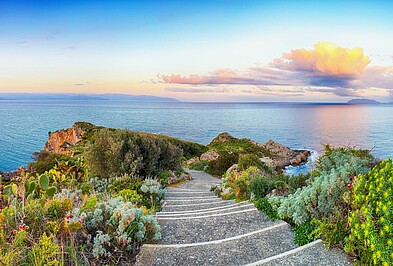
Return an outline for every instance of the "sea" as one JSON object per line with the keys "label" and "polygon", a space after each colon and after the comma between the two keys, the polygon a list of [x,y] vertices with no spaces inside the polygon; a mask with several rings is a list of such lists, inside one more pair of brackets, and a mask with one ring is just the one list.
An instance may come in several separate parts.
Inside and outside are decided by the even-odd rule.
{"label": "sea", "polygon": [[[249,138],[262,143],[271,139],[294,149],[312,149],[314,158],[323,152],[324,145],[347,146],[370,149],[377,158],[393,157],[393,105],[361,105],[298,103],[212,103],[158,102],[153,103],[122,101],[30,101],[21,101],[1,100],[0,105],[0,171],[7,171],[15,169],[31,161],[33,152],[42,150],[48,137],[48,132],[71,127],[75,121],[87,121],[101,126],[162,134],[186,140],[207,144],[221,132],[227,132],[238,138]],[[307,171],[313,166],[309,164],[291,171]]]}

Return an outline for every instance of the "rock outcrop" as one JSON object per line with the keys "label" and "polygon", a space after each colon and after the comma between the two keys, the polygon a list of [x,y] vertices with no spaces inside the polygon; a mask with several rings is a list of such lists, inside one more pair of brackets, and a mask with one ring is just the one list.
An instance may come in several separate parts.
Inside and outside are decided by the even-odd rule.
{"label": "rock outcrop", "polygon": [[279,143],[272,141],[274,140],[270,140],[263,144],[256,143],[256,145],[258,145],[269,151],[272,155],[272,159],[274,161],[269,163],[274,164],[278,167],[284,167],[288,165],[291,165],[296,166],[301,164],[307,161],[310,154],[311,153],[307,150],[293,150]]}
{"label": "rock outcrop", "polygon": [[77,143],[82,140],[86,132],[82,128],[75,123],[71,128],[59,130],[51,133],[49,133],[49,138],[44,147],[44,151],[49,152],[67,154],[71,154],[72,152],[69,148],[73,147]]}
{"label": "rock outcrop", "polygon": [[213,145],[215,143],[223,143],[235,140],[237,140],[237,139],[228,133],[226,132],[222,132],[224,133],[220,133],[217,137],[213,139],[209,145]]}
{"label": "rock outcrop", "polygon": [[200,160],[211,161],[217,160],[219,157],[220,156],[218,152],[214,150],[210,150],[204,153],[200,156]]}

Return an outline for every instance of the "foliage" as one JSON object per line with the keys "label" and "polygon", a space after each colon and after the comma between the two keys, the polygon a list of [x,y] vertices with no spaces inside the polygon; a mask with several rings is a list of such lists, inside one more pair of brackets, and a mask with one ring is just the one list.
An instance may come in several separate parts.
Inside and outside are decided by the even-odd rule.
{"label": "foliage", "polygon": [[236,164],[238,160],[238,156],[236,154],[227,152],[219,152],[219,156],[217,160],[213,160],[208,163],[207,172],[215,176],[220,176],[224,174],[230,166]]}
{"label": "foliage", "polygon": [[247,169],[251,166],[256,166],[266,174],[272,174],[272,169],[269,168],[265,163],[261,161],[259,157],[253,154],[246,154],[240,156],[238,162],[238,169],[241,171],[243,171]]}
{"label": "foliage", "polygon": [[[125,175],[118,178],[102,179],[91,178],[82,159],[60,164],[40,175],[24,172],[14,181],[3,187],[0,195],[2,205],[0,215],[0,263],[7,265],[92,265],[121,264],[125,261],[132,261],[141,244],[148,241],[155,241],[160,238],[160,229],[155,219],[148,214],[159,208],[164,193],[158,180],[148,178],[144,180],[129,175]],[[80,190],[80,183],[89,189]],[[96,184],[99,179],[107,182]]]}
{"label": "foliage", "polygon": [[130,202],[124,201],[122,197],[116,197],[103,201],[97,202],[95,206],[85,211],[79,208],[74,209],[69,221],[70,224],[82,224],[92,238],[92,250],[91,255],[93,259],[101,264],[106,264],[115,263],[118,259],[115,254],[121,252],[134,254],[138,245],[144,241],[155,241],[161,238],[160,232],[160,228],[156,220],[150,215],[146,215],[143,209],[137,208]]}
{"label": "foliage", "polygon": [[182,155],[182,150],[171,143],[160,138],[155,138],[148,136],[144,136],[128,130],[118,130],[102,129],[95,134],[91,143],[87,146],[85,155],[90,167],[94,174],[106,178],[131,173],[136,173],[145,176],[157,175],[164,170],[176,170],[180,168]]}
{"label": "foliage", "polygon": [[328,145],[326,154],[319,159],[317,169],[320,175],[313,178],[315,179],[310,181],[310,185],[304,187],[296,190],[296,192],[288,196],[271,197],[270,202],[278,211],[279,216],[284,219],[292,219],[295,224],[299,225],[313,218],[317,218],[334,216],[338,217],[337,213],[346,213],[348,206],[342,199],[344,192],[348,191],[347,185],[350,181],[350,178],[355,175],[368,172],[371,161],[371,157],[365,156],[357,157],[359,153],[355,150],[350,148],[342,148],[332,149]]}
{"label": "foliage", "polygon": [[67,155],[56,153],[51,153],[44,151],[40,151],[42,152],[37,152],[33,154],[33,159],[36,161],[34,162],[29,163],[27,168],[31,170],[40,174],[50,170],[60,162],[69,161],[71,157]]}
{"label": "foliage", "polygon": [[353,188],[345,196],[346,201],[350,202],[351,208],[348,220],[349,224],[350,232],[346,240],[345,250],[348,252],[356,252],[361,264],[368,265],[393,265],[393,207],[392,203],[393,191],[393,165],[391,159],[387,159],[376,166],[367,174],[358,175],[353,181]]}
{"label": "foliage", "polygon": [[53,236],[47,236],[45,232],[44,232],[39,241],[39,243],[35,243],[31,252],[31,255],[33,264],[39,266],[43,266],[47,265],[49,266],[56,265],[60,265],[59,259],[60,255],[60,248],[56,241],[54,241]]}
{"label": "foliage", "polygon": [[190,164],[189,167],[191,169],[201,171],[206,171],[208,169],[209,163],[208,161],[204,160],[199,160],[197,161],[196,161]]}
{"label": "foliage", "polygon": [[273,156],[270,151],[260,146],[255,144],[255,143],[248,139],[238,139],[231,136],[225,141],[217,141],[213,140],[207,147],[212,148],[220,152],[229,152],[239,154],[237,155],[244,154],[253,154],[260,157],[273,157]]}
{"label": "foliage", "polygon": [[256,208],[261,211],[268,217],[272,220],[274,221],[278,219],[279,219],[278,215],[276,210],[272,207],[267,198],[259,198],[258,200],[254,202]]}
{"label": "foliage", "polygon": [[264,197],[269,193],[270,193],[273,187],[273,184],[272,179],[266,177],[262,175],[258,176],[257,176],[251,179],[249,184],[251,195],[253,195],[253,198],[257,199],[263,197]]}
{"label": "foliage", "polygon": [[294,225],[291,230],[295,233],[294,242],[300,246],[307,244],[315,240],[313,233],[316,227],[314,223],[311,221],[307,221],[299,225]]}

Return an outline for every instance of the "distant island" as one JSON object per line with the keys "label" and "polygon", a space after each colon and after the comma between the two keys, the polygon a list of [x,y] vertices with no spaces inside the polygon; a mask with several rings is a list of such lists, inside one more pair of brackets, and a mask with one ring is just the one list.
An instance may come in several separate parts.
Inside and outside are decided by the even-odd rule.
{"label": "distant island", "polygon": [[85,94],[53,93],[0,93],[0,100],[56,100],[79,101],[105,101],[109,100],[114,101],[123,101],[146,102],[179,102],[178,100],[173,98],[145,95],[116,94]]}
{"label": "distant island", "polygon": [[348,100],[347,104],[357,105],[361,105],[378,104],[383,104],[380,102],[375,100],[369,99],[353,99],[349,101]]}

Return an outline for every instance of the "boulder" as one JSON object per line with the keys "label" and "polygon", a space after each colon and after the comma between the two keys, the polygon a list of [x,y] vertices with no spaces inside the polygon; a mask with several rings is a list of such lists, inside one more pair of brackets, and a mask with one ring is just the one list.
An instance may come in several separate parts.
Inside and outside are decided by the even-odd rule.
{"label": "boulder", "polygon": [[200,160],[210,161],[214,161],[218,159],[220,155],[217,151],[213,150],[210,150],[204,153],[200,156]]}

